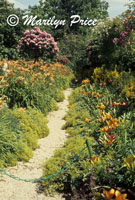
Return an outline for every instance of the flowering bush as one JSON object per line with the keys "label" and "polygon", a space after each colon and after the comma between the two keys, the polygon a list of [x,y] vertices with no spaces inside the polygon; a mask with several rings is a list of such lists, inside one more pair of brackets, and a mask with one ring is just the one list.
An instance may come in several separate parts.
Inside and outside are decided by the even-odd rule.
{"label": "flowering bush", "polygon": [[[51,110],[57,109],[56,102],[57,101],[61,101],[64,97],[62,93],[62,89],[69,87],[70,82],[73,76],[72,75],[71,70],[67,67],[60,63],[51,64],[47,64],[44,62],[38,62],[34,63],[31,61],[8,61],[8,68],[6,72],[1,71],[0,82],[1,91],[0,92],[0,96],[6,96],[6,101],[8,105],[10,108],[17,107],[26,107],[30,106],[34,108],[36,107],[36,108],[40,110],[46,114]],[[2,69],[5,61],[1,61],[0,64],[0,69]]]}
{"label": "flowering bush", "polygon": [[94,67],[105,65],[108,69],[108,66],[113,67],[117,64],[118,66],[118,70],[128,70],[130,67],[133,71],[134,69],[133,67],[135,63],[135,32],[134,34],[135,26],[135,15],[134,11],[130,10],[129,10],[122,15],[124,16],[113,18],[115,19],[109,19],[103,22],[101,22],[96,26],[93,29],[91,33],[90,40],[89,40],[87,45],[86,46],[86,50],[89,60],[90,66]]}
{"label": "flowering bush", "polygon": [[59,50],[58,46],[57,48],[57,43],[55,42],[53,37],[51,35],[44,31],[45,32],[41,32],[39,28],[35,27],[37,28],[35,28],[31,30],[27,30],[24,32],[24,36],[19,42],[18,46],[18,50],[21,54],[30,56],[29,57],[29,58],[37,60],[40,58],[43,58],[44,60],[51,59],[51,60],[58,54]]}

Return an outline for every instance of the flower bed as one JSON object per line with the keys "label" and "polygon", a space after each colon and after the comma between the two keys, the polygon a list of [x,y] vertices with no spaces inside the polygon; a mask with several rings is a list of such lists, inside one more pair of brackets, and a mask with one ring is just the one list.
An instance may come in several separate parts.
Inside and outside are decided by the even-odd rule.
{"label": "flower bed", "polygon": [[[82,156],[82,157],[60,176],[54,178],[48,182],[42,182],[47,193],[47,187],[49,191],[68,189],[73,195],[72,199],[115,199],[131,199],[135,198],[128,191],[134,191],[135,187],[135,136],[134,132],[135,128],[135,107],[134,100],[135,96],[134,87],[134,76],[126,72],[118,73],[116,69],[113,71],[108,71],[101,68],[95,68],[92,79],[82,81],[82,85],[74,90],[72,95],[70,98],[69,111],[66,117],[66,123],[64,127],[72,138],[68,139],[63,150],[58,150],[54,155],[54,157],[47,162],[44,167],[44,176],[49,172],[54,173],[57,169],[61,169],[63,165],[60,165],[63,161],[66,165],[71,159],[71,155],[74,156],[76,152],[73,148],[77,148],[78,152],[81,150],[82,146],[80,143],[84,145],[87,138],[91,145],[93,154],[89,160],[88,149]],[[104,187],[110,189],[112,188],[116,190],[111,197],[107,196],[110,190],[103,190]],[[81,140],[76,143],[78,137]],[[130,92],[124,93],[125,89]],[[68,143],[70,143],[70,148],[69,150]],[[60,183],[61,187],[57,185]]]}
{"label": "flower bed", "polygon": [[62,90],[68,88],[73,77],[73,76],[70,70],[65,66],[59,63],[49,64],[47,65],[43,62],[38,62],[34,63],[31,61],[4,61],[0,61],[0,125],[0,167],[5,167],[17,164],[17,161],[28,161],[32,157],[33,153],[32,151],[37,148],[37,144],[38,138],[46,137],[49,133],[45,116],[50,111],[57,109],[57,102],[64,100],[64,95]]}

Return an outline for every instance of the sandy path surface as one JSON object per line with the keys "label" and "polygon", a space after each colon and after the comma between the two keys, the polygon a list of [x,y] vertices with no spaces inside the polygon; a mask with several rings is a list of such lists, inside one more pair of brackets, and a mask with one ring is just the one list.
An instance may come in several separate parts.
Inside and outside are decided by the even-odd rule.
{"label": "sandy path surface", "polygon": [[[35,150],[33,158],[30,159],[28,163],[19,162],[17,166],[16,166],[6,169],[6,171],[12,174],[21,178],[26,178],[30,179],[39,178],[42,176],[42,167],[41,167],[46,158],[48,158],[52,156],[55,149],[61,147],[62,147],[66,139],[67,135],[64,130],[61,130],[62,125],[66,122],[62,119],[66,113],[67,112],[68,98],[71,92],[71,89],[68,89],[64,91],[65,96],[65,100],[62,102],[58,103],[59,107],[59,110],[57,111],[50,112],[48,116],[47,117],[49,121],[48,126],[50,130],[50,134],[45,138],[39,140],[39,148]],[[42,193],[38,193],[38,184],[36,183],[31,183],[19,181],[13,179],[7,176],[3,175],[1,176],[0,177],[0,200],[62,200],[66,199],[58,195],[54,197],[47,197]]]}

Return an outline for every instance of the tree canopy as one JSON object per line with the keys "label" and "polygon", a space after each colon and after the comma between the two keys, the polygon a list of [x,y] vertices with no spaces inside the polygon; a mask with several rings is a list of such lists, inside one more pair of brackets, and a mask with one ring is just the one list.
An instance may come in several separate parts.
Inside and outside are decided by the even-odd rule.
{"label": "tree canopy", "polygon": [[[56,37],[60,37],[64,35],[64,34],[75,33],[73,34],[78,34],[82,33],[85,34],[87,29],[90,27],[86,26],[81,26],[78,24],[73,24],[75,25],[71,27],[70,25],[71,19],[70,17],[74,15],[79,15],[81,19],[82,19],[86,20],[87,18],[92,19],[100,19],[104,18],[108,16],[107,10],[108,8],[108,4],[106,1],[96,0],[49,0],[45,0],[47,1],[40,0],[39,5],[32,7],[29,8],[31,13],[34,15],[37,15],[39,19],[48,19],[51,17],[55,16],[55,18],[59,20],[61,19],[66,20],[66,22],[65,26],[59,26],[56,30],[55,27],[51,27],[51,29],[54,33],[55,38]],[[46,27],[47,29],[49,28],[47,27]]]}
{"label": "tree canopy", "polygon": [[[19,9],[15,9],[13,4],[10,3],[6,0],[0,0],[0,58],[15,59],[16,59],[18,55],[17,54],[17,47],[18,41],[20,37],[20,36],[24,31],[25,27],[22,24],[21,16],[23,15],[24,11],[23,11]],[[16,14],[19,18],[20,20],[18,25],[16,26],[10,26],[7,22],[7,17],[12,14]]]}

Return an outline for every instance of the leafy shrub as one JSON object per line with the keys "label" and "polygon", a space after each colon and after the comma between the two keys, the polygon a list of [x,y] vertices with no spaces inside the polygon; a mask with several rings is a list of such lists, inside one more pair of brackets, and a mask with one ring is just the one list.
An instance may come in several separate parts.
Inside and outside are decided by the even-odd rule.
{"label": "leafy shrub", "polygon": [[112,69],[117,63],[118,67],[119,72],[120,71],[124,70],[128,71],[129,67],[130,68],[134,71],[134,66],[135,62],[134,57],[134,53],[135,36],[134,32],[135,26],[134,19],[134,11],[129,10],[122,15],[124,16],[113,18],[115,19],[109,19],[103,22],[101,22],[96,26],[93,29],[89,38],[88,44],[86,45],[86,49],[89,60],[89,63],[92,68],[103,65],[107,68],[109,67],[108,66]]}
{"label": "leafy shrub", "polygon": [[[48,192],[52,194],[54,192],[57,190],[62,191],[64,190],[69,191],[72,189],[70,188],[76,186],[74,185],[79,185],[79,180],[85,179],[85,177],[87,174],[89,167],[88,150],[84,150],[79,159],[75,162],[66,170],[62,173],[57,176],[52,178],[48,180],[43,181],[42,183],[44,187],[45,192],[48,193]],[[71,138],[67,140],[63,148],[64,149],[59,149],[55,151],[54,156],[45,163],[43,167],[43,176],[47,176],[50,174],[54,174],[58,171],[62,169],[65,165],[69,164],[76,154],[78,154],[80,150],[84,147],[85,143],[85,139],[81,138],[77,136],[78,137]]]}
{"label": "leafy shrub", "polygon": [[[17,46],[19,38],[22,37],[23,33],[25,29],[25,25],[24,27],[22,16],[24,15],[24,11],[20,9],[15,9],[13,4],[12,4],[5,0],[0,0],[0,37],[0,60],[3,59],[15,59],[15,60],[20,58],[20,56],[17,51]],[[6,19],[13,13],[18,16],[19,20],[19,24],[16,26],[9,26],[7,23]]]}
{"label": "leafy shrub", "polygon": [[62,54],[62,56],[66,56],[66,58],[70,61],[65,64],[69,66],[73,69],[73,70],[77,79],[80,79],[80,76],[81,78],[85,67],[87,67],[88,63],[88,60],[85,48],[85,45],[88,40],[88,36],[79,35],[75,34],[67,34],[69,35],[65,35],[62,39],[58,41],[58,44],[60,48],[60,54]]}
{"label": "leafy shrub", "polygon": [[13,110],[8,109],[7,107],[3,106],[0,111],[1,115],[0,116],[0,147],[0,160],[1,162],[0,167],[4,167],[17,164],[17,161],[27,161],[31,158],[33,154],[32,149],[33,151],[36,147],[37,149],[37,142],[38,138],[46,137],[49,133],[49,131],[47,125],[47,121],[42,113],[38,111],[31,108],[27,110],[21,108]]}

